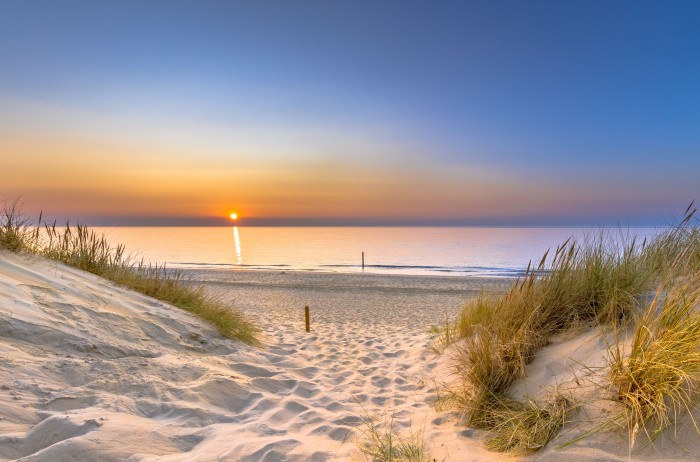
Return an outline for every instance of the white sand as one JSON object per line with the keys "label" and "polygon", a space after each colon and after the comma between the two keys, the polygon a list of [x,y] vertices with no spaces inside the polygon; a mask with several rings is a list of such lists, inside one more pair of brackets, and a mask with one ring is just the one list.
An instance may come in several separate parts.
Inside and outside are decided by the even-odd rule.
{"label": "white sand", "polygon": [[[357,424],[364,415],[393,415],[398,429],[423,433],[431,455],[439,461],[500,460],[505,456],[484,450],[482,433],[461,426],[456,415],[436,412],[431,405],[435,379],[443,379],[449,359],[431,352],[428,327],[457,312],[465,299],[482,288],[493,291],[504,285],[494,280],[268,272],[197,272],[194,277],[207,280],[208,287],[231,299],[264,329],[266,348],[260,349],[222,338],[216,331],[185,312],[121,288],[92,275],[41,259],[0,252],[0,460],[53,461],[129,460],[190,461],[285,461],[363,460],[354,440],[358,438]],[[528,376],[512,390],[515,394],[539,396],[543,384],[572,383],[572,373],[578,378],[581,393],[588,393],[591,412],[604,412],[605,404],[593,404],[603,392],[589,383],[604,381],[602,369],[581,367],[601,365],[605,344],[597,333],[585,333],[544,349],[529,369]],[[627,460],[625,434],[606,432],[560,452],[551,447],[532,458],[571,460]],[[688,460],[695,456],[664,441],[663,458]],[[558,441],[572,438],[588,425],[584,420],[567,426]],[[675,440],[693,452],[700,446],[688,431]],[[312,333],[303,331],[303,305],[312,306]],[[654,461],[660,453],[647,450],[640,457]]]}

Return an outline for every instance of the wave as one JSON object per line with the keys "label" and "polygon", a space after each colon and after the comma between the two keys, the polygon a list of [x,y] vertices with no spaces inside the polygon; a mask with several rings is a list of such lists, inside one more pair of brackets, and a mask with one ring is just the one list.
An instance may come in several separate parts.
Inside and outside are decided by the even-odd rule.
{"label": "wave", "polygon": [[[441,272],[470,273],[504,273],[518,275],[525,274],[525,269],[497,267],[477,266],[447,266],[425,265],[402,265],[380,264],[364,265],[365,269],[378,269],[401,270],[423,270]],[[320,267],[333,268],[351,268],[360,269],[364,267],[356,264],[329,264],[325,265],[319,265]]]}
{"label": "wave", "polygon": [[[409,275],[444,274],[501,277],[518,277],[525,274],[525,269],[500,267],[476,266],[450,266],[426,265],[370,264],[364,266],[364,270],[371,273],[373,270],[387,274],[393,274],[397,273]],[[279,264],[243,264],[221,263],[191,262],[171,262],[171,266],[185,268],[222,268],[258,270],[280,270],[321,272],[325,271],[336,272],[350,271],[355,272],[363,270],[362,265],[352,264],[331,264],[309,265]]]}
{"label": "wave", "polygon": [[291,267],[294,265],[286,264],[280,264],[260,265],[244,264],[222,263],[191,262],[172,262],[169,264],[178,265],[196,266],[217,267],[239,267],[252,268],[263,267],[270,268],[287,267]]}

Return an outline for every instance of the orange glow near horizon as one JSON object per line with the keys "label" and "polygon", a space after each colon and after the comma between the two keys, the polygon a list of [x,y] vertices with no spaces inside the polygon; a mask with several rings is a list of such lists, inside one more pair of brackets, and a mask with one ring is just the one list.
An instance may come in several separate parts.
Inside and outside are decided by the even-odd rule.
{"label": "orange glow near horizon", "polygon": [[397,220],[420,216],[423,220],[468,217],[490,218],[585,213],[615,197],[618,203],[633,202],[634,188],[622,183],[613,187],[592,189],[588,181],[583,183],[536,177],[522,177],[512,170],[473,166],[468,167],[443,164],[399,164],[348,158],[325,160],[311,156],[287,159],[282,156],[257,159],[248,153],[232,151],[225,156],[214,148],[193,154],[188,148],[150,142],[114,140],[105,136],[46,133],[7,133],[0,129],[0,156],[5,170],[12,173],[3,177],[0,199],[22,197],[25,213],[36,216],[41,210],[59,218],[73,215],[78,218],[110,216],[126,220],[135,217],[229,218],[235,222],[245,216],[246,221],[263,217],[365,220]]}

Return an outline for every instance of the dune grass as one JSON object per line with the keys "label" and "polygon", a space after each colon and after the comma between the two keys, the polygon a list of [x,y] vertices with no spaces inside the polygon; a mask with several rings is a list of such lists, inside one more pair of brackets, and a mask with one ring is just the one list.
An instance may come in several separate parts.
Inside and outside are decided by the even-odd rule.
{"label": "dune grass", "polygon": [[495,423],[486,444],[487,448],[500,452],[512,452],[518,454],[523,454],[539,450],[545,446],[558,432],[561,427],[566,423],[568,418],[578,407],[571,397],[555,392],[547,401],[542,404],[532,401],[522,402],[506,398],[498,403],[493,412],[495,419]]}
{"label": "dune grass", "polygon": [[0,247],[16,252],[31,252],[92,273],[144,294],[163,301],[190,312],[215,326],[222,335],[251,344],[259,344],[257,337],[258,330],[237,310],[226,305],[216,298],[205,293],[203,286],[193,284],[181,272],[168,269],[165,265],[149,264],[135,260],[127,253],[123,245],[112,246],[105,237],[82,225],[59,227],[55,224],[38,226],[22,216],[16,202],[5,208],[0,219]]}
{"label": "dune grass", "polygon": [[424,429],[417,431],[410,430],[402,433],[396,429],[393,413],[387,413],[379,417],[372,417],[366,411],[359,428],[362,438],[357,444],[366,462],[427,462],[432,460],[427,451],[424,436]]}
{"label": "dune grass", "polygon": [[462,402],[470,404],[466,409],[470,425],[487,428],[491,425],[483,421],[481,408],[490,408],[494,398],[503,394],[517,380],[523,376],[527,364],[531,361],[536,350],[546,345],[551,337],[559,332],[587,323],[624,324],[634,317],[640,298],[650,286],[653,274],[637,264],[641,250],[633,240],[624,246],[611,239],[598,238],[593,245],[580,245],[568,241],[555,250],[550,262],[546,253],[536,268],[529,268],[502,298],[481,296],[466,305],[458,322],[460,336],[463,340],[457,351],[457,372],[468,385],[467,389],[469,396]]}
{"label": "dune grass", "polygon": [[700,270],[700,229],[693,201],[686,210],[683,219],[677,224],[668,228],[649,244],[643,256],[645,264],[659,274],[666,276],[675,273],[683,274],[692,271]]}
{"label": "dune grass", "polygon": [[33,251],[38,239],[38,232],[36,228],[31,226],[31,222],[28,218],[21,215],[19,208],[18,201],[16,200],[3,208],[2,212],[0,212],[0,248],[4,248],[14,252],[27,251]]}
{"label": "dune grass", "polygon": [[631,345],[627,353],[618,341],[611,349],[610,380],[616,391],[617,397],[625,406],[625,416],[630,435],[630,448],[634,445],[637,434],[643,430],[652,441],[664,430],[673,425],[679,417],[688,413],[698,401],[700,386],[700,273],[695,271],[683,278],[675,277],[660,286],[634,331]]}
{"label": "dune grass", "polygon": [[428,332],[434,336],[431,342],[431,349],[436,353],[440,354],[450,345],[454,342],[458,335],[457,326],[450,322],[448,314],[446,312],[444,323],[441,325],[432,325]]}
{"label": "dune grass", "polygon": [[[552,404],[524,403],[515,404],[507,395],[509,387],[524,375],[525,368],[539,348],[546,346],[554,335],[582,326],[598,325],[621,329],[640,320],[639,326],[652,321],[658,310],[644,311],[645,300],[661,280],[677,280],[700,267],[700,234],[693,218],[695,211],[691,204],[680,222],[649,241],[639,242],[625,232],[604,230],[588,236],[580,243],[568,239],[551,254],[545,253],[538,265],[528,267],[523,277],[519,278],[505,295],[498,297],[482,295],[467,303],[456,323],[458,345],[454,348],[455,369],[461,383],[457,390],[448,394],[448,400],[465,415],[468,425],[489,430],[511,428],[515,414],[521,419],[542,414]],[[505,444],[501,438],[489,446],[498,450],[521,450],[522,444]],[[532,432],[532,439],[542,430],[536,425],[519,426],[518,433]],[[638,409],[630,423],[650,417]],[[684,357],[689,350],[677,349],[676,353]],[[632,397],[622,399],[632,404]],[[682,259],[683,265],[673,264]],[[523,435],[517,440],[528,440]]]}

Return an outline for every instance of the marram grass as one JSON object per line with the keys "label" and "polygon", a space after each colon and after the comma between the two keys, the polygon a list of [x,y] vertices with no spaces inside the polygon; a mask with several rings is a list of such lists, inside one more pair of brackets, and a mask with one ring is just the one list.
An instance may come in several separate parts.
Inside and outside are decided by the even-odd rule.
{"label": "marram grass", "polygon": [[153,265],[135,261],[128,255],[123,245],[112,246],[105,237],[82,225],[59,227],[54,225],[33,226],[27,218],[22,216],[16,202],[4,208],[0,221],[0,247],[16,252],[24,251],[34,253],[92,273],[151,297],[164,301],[192,313],[216,327],[223,336],[243,341],[250,344],[259,344],[257,337],[258,330],[236,309],[226,305],[216,298],[206,294],[202,286],[197,286],[188,281],[181,272],[171,270],[162,265]]}
{"label": "marram grass", "polygon": [[[693,374],[700,344],[696,342],[691,305],[698,307],[694,294],[687,286],[680,304],[673,302],[680,296],[669,290],[666,298],[674,314],[663,314],[658,296],[649,309],[644,310],[646,297],[663,281],[686,281],[700,270],[700,233],[694,219],[695,209],[690,205],[681,221],[650,240],[639,241],[620,231],[604,230],[588,236],[580,243],[569,240],[557,248],[551,256],[547,252],[535,267],[529,266],[525,274],[501,297],[482,295],[467,303],[456,323],[455,372],[461,378],[459,387],[445,394],[445,400],[461,410],[470,426],[499,432],[509,428],[518,435],[517,440],[528,441],[527,432],[536,440],[535,433],[548,434],[537,425],[515,426],[514,414],[531,421],[534,415],[542,416],[551,403],[514,403],[507,395],[509,387],[524,375],[526,367],[538,349],[547,345],[553,335],[587,325],[609,326],[621,330],[634,323],[639,327],[628,362],[620,351],[613,367],[613,378],[620,388],[620,398],[628,407],[628,423],[632,429],[654,421],[657,430],[669,425],[670,417],[686,411],[698,385]],[[492,449],[518,451],[537,445],[504,442],[512,439],[499,437],[489,444]],[[681,316],[682,328],[646,331],[644,326],[663,324],[675,327]],[[655,357],[661,361],[655,369],[643,361]],[[651,375],[659,382],[643,381]],[[681,306],[690,311],[678,312]],[[559,426],[550,427],[555,434]]]}
{"label": "marram grass", "polygon": [[500,452],[511,452],[519,454],[523,454],[536,451],[542,448],[556,436],[560,428],[566,423],[568,418],[578,407],[572,398],[560,393],[555,392],[542,404],[533,401],[521,402],[513,400],[497,403],[494,412],[498,417],[485,446],[492,450]]}
{"label": "marram grass", "polygon": [[0,248],[4,248],[14,252],[27,251],[33,251],[38,238],[37,229],[32,227],[29,220],[20,213],[18,202],[15,201],[4,207],[0,215]]}
{"label": "marram grass", "polygon": [[404,432],[400,432],[396,429],[393,413],[377,417],[370,416],[366,411],[358,428],[362,438],[356,442],[366,462],[430,462],[434,461],[427,452],[423,428],[417,431],[410,429]]}
{"label": "marram grass", "polygon": [[644,431],[652,440],[667,428],[672,426],[679,417],[688,413],[698,401],[700,386],[700,274],[695,272],[687,277],[671,279],[660,287],[634,331],[632,343],[627,354],[619,342],[611,348],[610,379],[616,391],[616,397],[625,405],[625,416],[630,435],[630,447],[632,447],[639,432]]}

